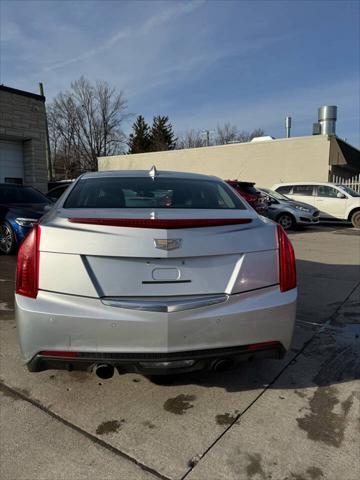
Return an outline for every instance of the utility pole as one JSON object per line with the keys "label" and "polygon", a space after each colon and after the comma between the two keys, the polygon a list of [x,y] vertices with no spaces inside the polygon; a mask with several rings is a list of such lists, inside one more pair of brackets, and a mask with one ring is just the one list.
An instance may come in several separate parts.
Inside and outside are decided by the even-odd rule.
{"label": "utility pole", "polygon": [[[47,118],[46,105],[44,102],[45,114],[45,121],[46,141],[46,152],[48,171],[48,180],[51,181],[53,180],[53,172],[51,158],[50,146],[49,135],[48,123]],[[41,81],[39,84],[39,88],[40,94],[41,96],[45,97],[43,84]]]}
{"label": "utility pole", "polygon": [[210,130],[203,130],[201,133],[206,135],[206,146],[210,146]]}

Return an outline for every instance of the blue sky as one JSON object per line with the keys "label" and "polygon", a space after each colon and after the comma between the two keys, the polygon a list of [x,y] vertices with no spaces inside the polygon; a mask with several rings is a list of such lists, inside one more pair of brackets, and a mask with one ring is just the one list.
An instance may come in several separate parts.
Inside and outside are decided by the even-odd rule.
{"label": "blue sky", "polygon": [[1,83],[16,88],[37,92],[39,80],[44,83],[48,101],[62,89],[67,89],[71,81],[83,75],[91,80],[105,79],[123,90],[128,101],[128,111],[136,115],[141,113],[150,121],[154,114],[167,114],[178,133],[191,129],[215,129],[217,125],[229,121],[237,125],[241,131],[260,127],[275,137],[284,136],[284,115],[293,116],[292,135],[297,136],[311,134],[312,124],[317,118],[317,108],[324,104],[338,104],[338,135],[358,147],[360,143],[359,107],[360,1],[240,1],[233,0],[155,1],[131,1],[45,0],[39,1],[1,0]]}

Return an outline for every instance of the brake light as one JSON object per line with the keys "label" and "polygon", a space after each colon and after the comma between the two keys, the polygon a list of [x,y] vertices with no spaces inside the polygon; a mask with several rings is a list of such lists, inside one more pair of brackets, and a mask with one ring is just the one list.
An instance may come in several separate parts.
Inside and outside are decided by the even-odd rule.
{"label": "brake light", "polygon": [[26,237],[20,247],[18,254],[16,276],[16,293],[25,296],[36,299],[38,291],[39,269],[39,252],[40,234],[41,230],[39,225],[35,225]]}
{"label": "brake light", "polygon": [[225,218],[203,219],[132,219],[110,218],[68,218],[69,222],[74,223],[88,224],[109,226],[142,228],[165,229],[176,229],[191,228],[210,227],[232,225],[251,223],[252,220],[248,218]]}
{"label": "brake light", "polygon": [[281,292],[285,292],[296,287],[297,283],[296,276],[296,266],[295,255],[293,247],[288,237],[281,226],[277,225],[278,242],[279,252],[279,265],[280,287]]}

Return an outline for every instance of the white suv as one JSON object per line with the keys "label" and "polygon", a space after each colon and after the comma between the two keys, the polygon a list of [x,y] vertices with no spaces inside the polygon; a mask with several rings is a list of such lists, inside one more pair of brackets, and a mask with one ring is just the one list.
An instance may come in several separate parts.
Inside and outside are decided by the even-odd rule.
{"label": "white suv", "polygon": [[356,192],[347,186],[330,183],[312,182],[295,182],[293,183],[283,183],[274,185],[272,189],[292,199],[304,202],[312,205],[320,211],[320,217],[323,219],[335,219],[351,221],[355,228],[360,228],[360,193]]}

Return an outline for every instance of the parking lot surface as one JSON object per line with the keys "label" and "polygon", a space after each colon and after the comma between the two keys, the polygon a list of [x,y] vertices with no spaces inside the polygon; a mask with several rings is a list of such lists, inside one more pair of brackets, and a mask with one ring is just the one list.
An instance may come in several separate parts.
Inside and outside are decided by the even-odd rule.
{"label": "parking lot surface", "polygon": [[360,478],[359,452],[360,366],[360,233],[348,226],[334,225],[316,227],[291,234],[297,257],[299,296],[297,320],[292,348],[283,360],[257,361],[223,373],[198,373],[171,379],[167,384],[160,384],[136,374],[116,375],[110,380],[101,380],[90,373],[49,371],[31,375],[22,363],[17,342],[13,301],[15,257],[0,257],[0,324],[1,328],[0,385],[1,418],[0,427],[0,476],[2,480],[154,479],[218,480],[222,479],[277,480],[354,480]]}

